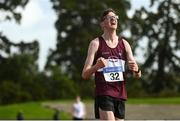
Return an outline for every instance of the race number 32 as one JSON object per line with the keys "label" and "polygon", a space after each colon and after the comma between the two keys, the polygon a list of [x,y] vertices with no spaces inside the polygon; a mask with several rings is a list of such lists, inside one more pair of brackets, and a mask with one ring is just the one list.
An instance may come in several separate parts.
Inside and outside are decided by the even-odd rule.
{"label": "race number 32", "polygon": [[114,73],[110,73],[110,79],[113,80],[120,80],[119,75],[120,74],[116,72]]}

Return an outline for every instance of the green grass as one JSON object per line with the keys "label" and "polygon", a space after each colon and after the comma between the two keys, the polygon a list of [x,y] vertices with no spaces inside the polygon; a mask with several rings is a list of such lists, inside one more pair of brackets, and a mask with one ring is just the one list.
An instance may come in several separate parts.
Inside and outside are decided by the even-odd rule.
{"label": "green grass", "polygon": [[[156,97],[158,98],[128,98],[127,103],[128,104],[180,104],[180,97],[168,97],[164,98],[160,97],[162,98]],[[69,103],[69,104],[74,102],[76,100],[56,100],[54,101],[46,101],[49,102],[53,102],[57,103],[55,102],[62,103],[67,103],[65,104]],[[94,103],[94,99],[84,99],[83,102],[88,103]]]}
{"label": "green grass", "polygon": [[[54,110],[53,109],[49,109],[41,106],[41,103],[37,102],[28,102],[30,103],[15,104],[4,106],[0,106],[0,119],[8,120],[15,119],[16,119],[16,116],[19,111],[22,111],[25,119],[29,120],[38,119],[42,119],[46,120],[51,119],[51,121],[54,113]],[[69,115],[63,112],[60,112],[60,117],[64,119],[68,119]]]}
{"label": "green grass", "polygon": [[[49,108],[45,107],[42,106],[41,102],[27,102],[29,103],[14,104],[2,106],[0,106],[0,120],[12,120],[16,119],[16,116],[19,111],[22,111],[26,120],[31,120],[35,119],[40,120],[52,120],[53,114],[54,114],[54,110]],[[180,97],[174,97],[172,98],[129,98],[127,102],[127,104],[179,104],[180,106]],[[74,103],[74,100],[57,100],[53,101],[44,101],[46,102],[55,103],[72,104],[73,101]],[[63,119],[71,119],[71,115],[69,114],[64,112],[60,112],[60,118]],[[83,102],[85,102],[87,104],[91,103],[92,105],[94,102],[94,100],[93,99],[89,99],[87,100],[83,100]]]}
{"label": "green grass", "polygon": [[129,98],[127,102],[127,104],[180,104],[180,97],[169,97],[165,98]]}
{"label": "green grass", "polygon": [[[127,104],[179,104],[180,106],[180,97],[172,97],[160,98],[156,97],[158,98],[128,98],[127,102],[126,100]],[[87,99],[89,100],[84,100],[85,103],[92,103],[95,101],[92,99]],[[64,102],[66,101],[61,101]]]}

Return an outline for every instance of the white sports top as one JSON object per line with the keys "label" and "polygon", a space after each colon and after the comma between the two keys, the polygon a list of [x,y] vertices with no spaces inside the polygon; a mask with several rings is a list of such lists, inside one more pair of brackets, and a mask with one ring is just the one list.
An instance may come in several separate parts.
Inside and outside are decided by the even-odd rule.
{"label": "white sports top", "polygon": [[85,114],[85,107],[83,103],[81,102],[77,102],[79,103],[74,103],[73,105],[74,113],[73,111],[73,116],[77,118],[83,118]]}

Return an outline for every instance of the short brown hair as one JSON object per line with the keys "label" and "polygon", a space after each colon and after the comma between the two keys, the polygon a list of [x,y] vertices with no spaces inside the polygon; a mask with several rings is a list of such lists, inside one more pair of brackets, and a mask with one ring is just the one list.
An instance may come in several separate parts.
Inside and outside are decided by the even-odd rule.
{"label": "short brown hair", "polygon": [[100,22],[104,21],[105,17],[108,13],[113,12],[115,14],[117,13],[111,8],[107,8],[109,9],[104,10],[100,18]]}

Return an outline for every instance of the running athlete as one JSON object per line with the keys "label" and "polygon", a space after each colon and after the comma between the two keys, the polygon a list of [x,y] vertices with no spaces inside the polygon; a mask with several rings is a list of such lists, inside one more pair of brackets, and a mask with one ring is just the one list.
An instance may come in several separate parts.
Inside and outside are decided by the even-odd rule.
{"label": "running athlete", "polygon": [[95,116],[96,118],[100,118],[102,120],[124,120],[125,116],[125,102],[127,98],[127,96],[125,86],[125,79],[124,75],[125,69],[125,63],[128,63],[129,68],[137,78],[141,78],[141,72],[133,56],[131,48],[129,44],[125,39],[118,37],[116,33],[118,22],[118,17],[113,9],[108,9],[103,12],[103,13],[100,20],[100,25],[103,31],[102,35],[94,39],[90,42],[87,56],[84,67],[82,72],[82,76],[84,79],[88,79],[92,75],[95,73]]}

